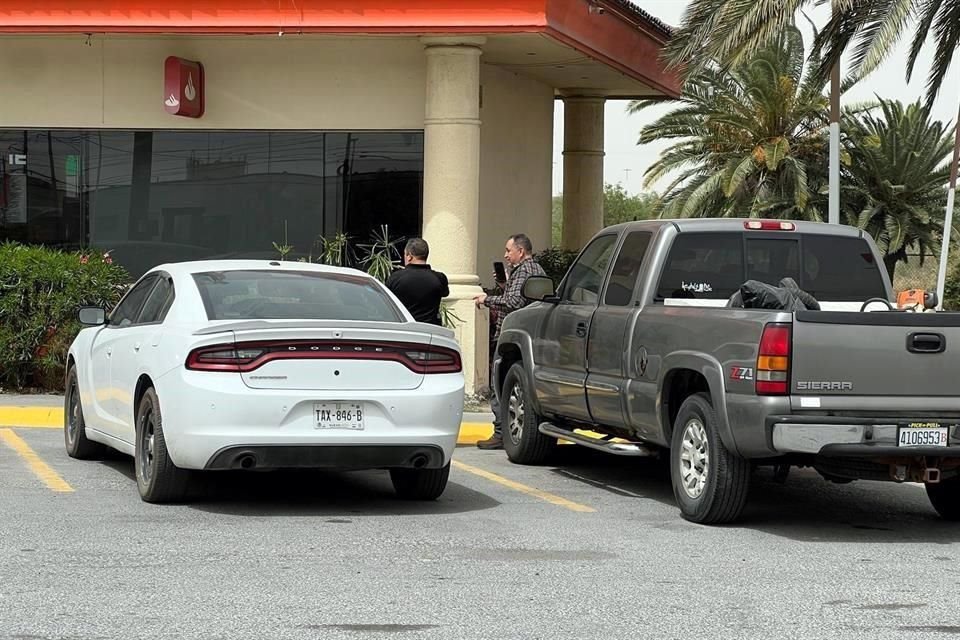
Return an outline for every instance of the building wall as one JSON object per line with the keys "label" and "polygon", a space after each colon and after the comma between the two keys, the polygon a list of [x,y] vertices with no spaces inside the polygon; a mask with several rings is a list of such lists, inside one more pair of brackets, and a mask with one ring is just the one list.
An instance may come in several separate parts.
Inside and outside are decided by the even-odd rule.
{"label": "building wall", "polygon": [[[87,36],[0,36],[0,86],[4,90],[0,103],[0,127],[34,127],[262,129],[423,129],[425,64],[422,46],[416,38],[361,38],[284,35],[249,37],[92,37],[87,45]],[[206,112],[198,119],[171,116],[163,110],[163,62],[170,54],[203,62],[206,80]]]}
{"label": "building wall", "polygon": [[516,233],[525,233],[531,238],[536,252],[550,246],[551,230],[552,161],[554,93],[551,87],[495,66],[483,65],[481,72],[482,97],[481,120],[481,156],[478,255],[478,274],[484,287],[493,286],[492,261],[502,260],[504,243],[507,236]]}
{"label": "building wall", "polygon": [[[0,87],[7,87],[0,102],[0,128],[232,129],[314,129],[318,130],[423,129],[426,65],[422,44],[415,37],[332,37],[328,36],[184,37],[92,36],[63,36],[0,36]],[[480,223],[477,272],[485,286],[492,286],[491,262],[502,258],[504,238],[511,233],[527,232],[538,250],[550,245],[554,93],[549,86],[486,63],[482,68]],[[205,66],[206,112],[199,120],[172,116],[163,110],[163,62],[169,54],[200,61]]]}

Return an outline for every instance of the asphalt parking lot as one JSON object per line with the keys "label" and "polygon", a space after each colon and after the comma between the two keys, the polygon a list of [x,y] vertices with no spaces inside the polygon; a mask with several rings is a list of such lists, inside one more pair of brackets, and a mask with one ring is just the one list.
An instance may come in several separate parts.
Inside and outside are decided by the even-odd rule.
{"label": "asphalt parking lot", "polygon": [[139,501],[131,459],[117,455],[105,461],[82,462],[67,458],[58,429],[0,429],[0,639],[85,638],[752,638],[908,638],[960,636],[960,528],[937,519],[921,487],[863,483],[829,485],[812,473],[794,472],[783,485],[761,475],[755,482],[743,524],[712,529],[680,520],[664,469],[651,461],[615,458],[569,446],[561,448],[560,466],[517,467],[501,453],[459,448],[447,492],[435,503],[397,502],[386,473],[223,473],[202,478],[189,505],[155,506]]}

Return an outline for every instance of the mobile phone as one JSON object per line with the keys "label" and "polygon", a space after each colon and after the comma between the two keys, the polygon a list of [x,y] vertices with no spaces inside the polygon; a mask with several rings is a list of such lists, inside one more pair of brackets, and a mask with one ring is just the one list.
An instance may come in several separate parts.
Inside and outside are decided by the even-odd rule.
{"label": "mobile phone", "polygon": [[497,282],[505,282],[507,278],[505,270],[504,263],[500,261],[496,261],[493,263],[495,275]]}

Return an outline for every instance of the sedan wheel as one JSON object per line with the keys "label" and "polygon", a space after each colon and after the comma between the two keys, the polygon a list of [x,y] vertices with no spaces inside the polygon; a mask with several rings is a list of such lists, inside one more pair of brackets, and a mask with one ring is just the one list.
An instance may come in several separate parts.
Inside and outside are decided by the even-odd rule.
{"label": "sedan wheel", "polygon": [[72,365],[67,374],[66,391],[64,402],[64,436],[65,448],[69,456],[78,459],[89,459],[97,457],[103,453],[104,449],[103,445],[89,440],[86,435],[84,418],[76,367]]}
{"label": "sedan wheel", "polygon": [[164,436],[162,416],[159,400],[154,389],[150,388],[145,393],[139,404],[136,426],[135,469],[138,488],[142,500],[154,503],[182,501],[186,494],[190,475],[189,471],[176,467],[169,456]]}

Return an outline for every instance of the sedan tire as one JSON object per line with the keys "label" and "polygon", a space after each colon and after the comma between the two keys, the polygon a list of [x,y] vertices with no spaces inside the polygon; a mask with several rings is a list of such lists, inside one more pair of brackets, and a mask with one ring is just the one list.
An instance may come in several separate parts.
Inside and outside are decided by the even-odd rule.
{"label": "sedan tire", "polygon": [[446,466],[436,469],[391,469],[390,474],[393,485],[398,497],[402,499],[428,501],[437,499],[444,491],[447,484],[450,470],[449,462]]}
{"label": "sedan tire", "polygon": [[84,460],[97,458],[103,455],[105,451],[105,446],[88,439],[85,432],[85,423],[80,395],[76,366],[74,364],[68,371],[66,382],[66,391],[64,399],[64,438],[66,451],[70,457]]}
{"label": "sedan tire", "polygon": [[139,493],[144,501],[152,503],[179,502],[183,500],[186,494],[189,482],[190,472],[175,466],[169,456],[164,436],[160,406],[157,394],[153,388],[148,388],[141,400],[137,414],[135,453],[135,472]]}

